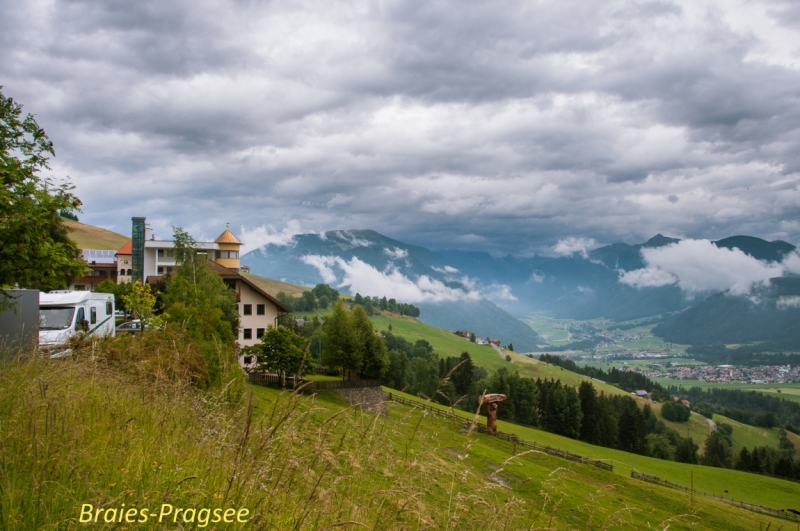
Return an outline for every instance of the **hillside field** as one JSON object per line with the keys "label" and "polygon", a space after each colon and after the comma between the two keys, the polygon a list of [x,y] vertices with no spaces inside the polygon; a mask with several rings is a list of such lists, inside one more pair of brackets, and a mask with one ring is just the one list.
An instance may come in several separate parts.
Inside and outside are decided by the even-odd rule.
{"label": "hillside field", "polygon": [[[589,444],[534,428],[522,426],[498,420],[498,427],[503,432],[516,434],[522,439],[557,448],[580,455],[609,462],[614,465],[613,473],[622,478],[629,478],[632,470],[661,478],[689,488],[691,481],[691,473],[694,473],[695,490],[711,494],[768,506],[779,505],[789,507],[800,506],[800,483],[727,469],[680,463],[647,457],[618,450]],[[384,389],[411,399],[443,409],[448,408],[388,389]],[[473,418],[471,414],[456,410],[452,411],[465,418]],[[481,422],[485,422],[485,418],[480,416]]]}
{"label": "hillside field", "polygon": [[75,241],[79,249],[117,250],[130,240],[130,236],[119,234],[108,230],[74,221],[63,217],[62,219],[69,232],[70,238]]}
{"label": "hillside field", "polygon": [[723,389],[737,389],[745,391],[757,391],[800,403],[800,383],[788,383],[780,384],[774,383],[758,384],[740,383],[742,382],[730,383],[707,382],[698,380],[680,380],[665,378],[653,378],[652,380],[664,386],[674,386],[678,387],[682,386],[687,389],[694,387],[700,387],[704,389],[720,388]]}
{"label": "hillside field", "polygon": [[[689,471],[694,469],[696,489],[717,492],[728,487],[730,496],[776,508],[794,507],[799,501],[797,484],[732,471],[680,465],[590,446],[540,431],[500,423],[500,430],[517,432],[521,437],[614,462],[614,472],[532,451],[514,451],[513,444],[475,432],[409,405],[389,403],[387,417],[372,415],[348,404],[334,391],[304,396],[246,384],[240,400],[217,390],[199,391],[179,380],[135,378],[126,364],[108,363],[105,351],[119,340],[109,340],[65,360],[17,359],[0,365],[0,451],[1,457],[0,528],[18,530],[83,528],[79,521],[86,505],[99,521],[85,528],[172,529],[202,528],[200,507],[244,513],[246,524],[210,525],[207,529],[390,530],[456,529],[460,530],[573,529],[740,529],[777,528],[787,522],[696,496],[692,506],[688,494],[629,478],[633,468],[686,484]],[[103,524],[103,518],[118,518],[122,507],[157,515],[167,505],[187,512],[128,526]]]}

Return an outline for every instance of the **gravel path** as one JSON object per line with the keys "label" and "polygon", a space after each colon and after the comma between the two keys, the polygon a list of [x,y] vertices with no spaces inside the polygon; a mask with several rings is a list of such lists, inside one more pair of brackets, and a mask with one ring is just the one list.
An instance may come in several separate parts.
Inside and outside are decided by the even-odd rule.
{"label": "gravel path", "polygon": [[717,427],[714,421],[696,412],[692,411],[691,414],[699,417],[703,419],[708,423],[709,427],[712,432],[716,431]]}

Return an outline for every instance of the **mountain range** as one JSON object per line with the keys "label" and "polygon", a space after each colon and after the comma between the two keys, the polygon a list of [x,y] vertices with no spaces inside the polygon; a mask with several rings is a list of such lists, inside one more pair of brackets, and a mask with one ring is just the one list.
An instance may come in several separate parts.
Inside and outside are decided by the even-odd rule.
{"label": "mountain range", "polygon": [[[468,329],[480,336],[498,337],[505,344],[513,342],[518,351],[532,351],[543,341],[524,323],[517,319],[544,310],[554,317],[578,319],[605,318],[621,320],[676,313],[699,305],[711,295],[726,292],[728,299],[747,296],[740,286],[772,277],[794,276],[790,269],[781,265],[791,257],[798,258],[795,246],[779,240],[771,242],[750,236],[734,236],[713,242],[670,238],[659,234],[641,244],[617,243],[564,256],[496,257],[481,251],[432,250],[393,239],[370,230],[344,230],[296,235],[289,245],[270,244],[243,255],[241,263],[249,265],[253,273],[297,284],[312,285],[324,282],[352,294],[394,298],[421,307],[421,321],[446,329]],[[701,322],[702,308],[693,315],[692,322]],[[774,308],[789,308],[785,302]],[[713,314],[721,310],[715,305]]]}

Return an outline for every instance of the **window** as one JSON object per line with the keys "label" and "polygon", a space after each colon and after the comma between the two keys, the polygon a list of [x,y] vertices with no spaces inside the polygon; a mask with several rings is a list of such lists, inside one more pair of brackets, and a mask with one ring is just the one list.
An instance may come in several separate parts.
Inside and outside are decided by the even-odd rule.
{"label": "window", "polygon": [[119,274],[121,275],[125,275],[125,269],[120,269]]}
{"label": "window", "polygon": [[243,307],[243,315],[252,315],[252,304],[244,304]]}
{"label": "window", "polygon": [[132,274],[132,269],[127,269],[127,276],[131,276]]}
{"label": "window", "polygon": [[174,257],[174,249],[167,249],[165,255],[166,253],[166,257]]}
{"label": "window", "polygon": [[248,328],[244,328],[246,329],[243,329],[243,339],[248,340],[252,339],[252,329]]}
{"label": "window", "polygon": [[256,331],[256,338],[259,339],[263,337],[265,333],[265,328],[257,328]]}
{"label": "window", "polygon": [[243,359],[243,363],[246,365],[248,365],[252,363],[252,356],[244,356]]}
{"label": "window", "polygon": [[164,255],[164,249],[158,249],[157,252],[157,256],[159,257],[163,257]]}
{"label": "window", "polygon": [[75,330],[78,331],[85,329],[83,322],[85,321],[85,315],[84,308],[80,307],[77,312],[75,323]]}
{"label": "window", "polygon": [[110,301],[107,301],[106,304],[106,314],[108,315],[112,315],[113,311],[112,304]]}
{"label": "window", "polygon": [[157,269],[157,274],[161,275],[162,274],[164,273],[164,269],[163,266],[158,266]]}
{"label": "window", "polygon": [[238,259],[239,257],[239,251],[219,251],[219,258],[226,259]]}
{"label": "window", "polygon": [[257,304],[256,307],[256,314],[259,315],[265,315],[265,304]]}
{"label": "window", "polygon": [[95,324],[97,321],[97,308],[95,307],[91,307],[90,310],[90,320],[91,324]]}
{"label": "window", "polygon": [[85,291],[86,289],[85,285],[80,285],[76,284],[74,287],[74,290],[77,291]]}

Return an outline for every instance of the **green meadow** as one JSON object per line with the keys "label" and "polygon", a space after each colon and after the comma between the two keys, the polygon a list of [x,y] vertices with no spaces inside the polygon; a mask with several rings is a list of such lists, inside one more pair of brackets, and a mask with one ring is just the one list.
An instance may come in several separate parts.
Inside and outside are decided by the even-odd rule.
{"label": "green meadow", "polygon": [[[694,475],[694,486],[697,491],[767,506],[794,507],[800,505],[800,484],[789,481],[732,470],[662,460],[589,444],[534,428],[498,421],[498,427],[503,432],[517,434],[520,438],[561,449],[584,456],[609,462],[614,465],[613,474],[629,479],[631,470],[659,477],[688,488]],[[452,410],[457,414],[466,418],[473,418],[469,413]],[[423,400],[403,393],[404,397],[423,402]],[[433,407],[448,408],[434,404]],[[481,423],[486,421],[481,417]]]}
{"label": "green meadow", "polygon": [[[727,470],[677,464],[590,445],[531,428],[499,423],[500,430],[517,433],[521,438],[611,462],[614,472],[532,451],[473,430],[410,405],[389,403],[387,417],[360,411],[333,392],[303,395],[230,381],[224,388],[201,390],[192,385],[180,351],[140,350],[140,338],[113,339],[77,346],[71,358],[52,360],[25,354],[0,364],[0,528],[13,530],[64,529],[290,529],[307,530],[404,529],[512,530],[521,529],[751,529],[778,527],[786,522],[699,497],[692,502],[688,494],[629,478],[633,469],[686,485],[693,471],[696,490],[715,493],[775,508],[795,507],[800,499],[800,488],[794,483]],[[214,521],[214,515],[244,520]],[[475,417],[467,412],[456,412],[467,419]]]}

